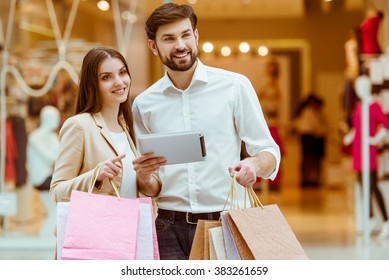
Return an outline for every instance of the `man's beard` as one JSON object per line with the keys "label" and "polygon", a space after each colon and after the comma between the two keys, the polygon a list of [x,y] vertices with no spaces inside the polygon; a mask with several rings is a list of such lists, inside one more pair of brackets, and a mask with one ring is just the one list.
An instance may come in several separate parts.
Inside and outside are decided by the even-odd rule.
{"label": "man's beard", "polygon": [[[190,53],[191,59],[188,61],[181,61],[178,63],[175,62],[173,58],[173,54],[170,55],[170,58],[166,57],[162,57],[159,51],[158,50],[158,54],[162,63],[167,67],[174,71],[183,71],[181,72],[187,71],[192,68],[192,67],[195,63],[198,57],[198,56],[197,52],[196,52],[191,51]],[[186,50],[185,52],[189,52]],[[180,52],[180,53],[184,53],[184,52]]]}

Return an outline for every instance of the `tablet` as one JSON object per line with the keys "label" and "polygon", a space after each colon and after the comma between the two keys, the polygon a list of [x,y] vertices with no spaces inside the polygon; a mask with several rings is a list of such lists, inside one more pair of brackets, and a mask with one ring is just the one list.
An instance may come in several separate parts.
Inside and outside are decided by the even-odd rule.
{"label": "tablet", "polygon": [[198,130],[193,130],[189,131],[172,132],[151,134],[138,135],[138,147],[141,154],[153,152],[156,157],[165,157],[168,165],[173,164],[196,162],[205,160],[206,154],[205,140],[203,134]]}

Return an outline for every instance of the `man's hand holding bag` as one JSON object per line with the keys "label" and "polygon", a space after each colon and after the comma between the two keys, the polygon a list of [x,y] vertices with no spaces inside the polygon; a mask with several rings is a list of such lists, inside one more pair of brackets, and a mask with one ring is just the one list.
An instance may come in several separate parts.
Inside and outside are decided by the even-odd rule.
{"label": "man's hand holding bag", "polygon": [[[229,227],[242,260],[265,259],[265,260],[274,259],[278,260],[295,259],[308,259],[303,249],[282,213],[276,204],[263,206],[252,188],[246,188],[246,195],[250,202],[252,208],[240,209],[236,208],[228,211],[226,215]],[[230,188],[235,188],[234,184]]]}

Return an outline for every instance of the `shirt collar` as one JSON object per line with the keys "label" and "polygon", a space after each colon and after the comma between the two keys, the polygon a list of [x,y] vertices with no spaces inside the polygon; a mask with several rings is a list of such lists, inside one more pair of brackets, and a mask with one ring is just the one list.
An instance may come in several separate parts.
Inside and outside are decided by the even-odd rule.
{"label": "shirt collar", "polygon": [[[208,75],[206,67],[198,58],[196,68],[190,85],[188,86],[190,87],[198,82],[201,83],[207,83],[208,81]],[[162,79],[162,90],[165,91],[170,88],[177,90],[177,89],[172,82],[169,77],[167,73],[167,71],[166,70],[164,76]]]}

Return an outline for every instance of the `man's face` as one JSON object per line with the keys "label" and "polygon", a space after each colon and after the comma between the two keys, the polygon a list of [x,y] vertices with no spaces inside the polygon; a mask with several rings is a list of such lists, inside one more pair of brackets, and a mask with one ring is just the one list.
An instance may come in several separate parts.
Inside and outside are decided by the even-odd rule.
{"label": "man's face", "polygon": [[173,71],[186,71],[192,68],[196,61],[198,56],[198,31],[193,31],[190,19],[184,19],[170,24],[164,25],[159,28],[157,32],[155,41],[149,39],[149,47],[153,52],[154,54],[159,56],[162,63]]}

